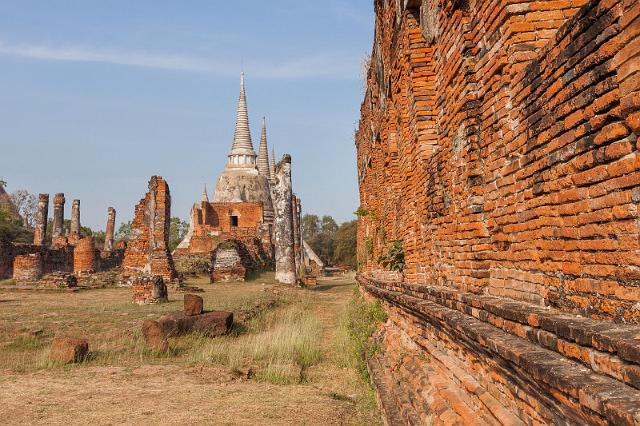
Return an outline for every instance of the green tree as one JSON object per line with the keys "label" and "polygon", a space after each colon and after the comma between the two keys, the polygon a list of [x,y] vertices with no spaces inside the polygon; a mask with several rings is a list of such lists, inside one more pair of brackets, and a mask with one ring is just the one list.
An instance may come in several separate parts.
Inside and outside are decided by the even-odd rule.
{"label": "green tree", "polygon": [[17,190],[12,193],[10,197],[19,214],[23,219],[23,226],[33,228],[35,225],[38,201],[37,197],[25,190]]}
{"label": "green tree", "polygon": [[309,242],[320,232],[320,221],[317,215],[309,214],[305,214],[302,219],[302,233],[303,239]]}
{"label": "green tree", "polygon": [[119,227],[117,233],[116,231],[115,239],[118,240],[129,241],[132,235],[132,223],[133,222],[130,221],[126,222],[122,222]]}
{"label": "green tree", "polygon": [[333,263],[336,264],[347,265],[354,269],[357,267],[357,257],[356,253],[357,237],[357,220],[346,222],[340,225],[334,236],[334,242]]}
{"label": "green tree", "polygon": [[170,221],[169,240],[169,250],[173,251],[185,237],[187,233],[189,228],[189,224],[177,217],[171,217]]}
{"label": "green tree", "polygon": [[33,239],[33,233],[23,227],[22,220],[14,217],[4,209],[0,209],[0,241],[7,242],[30,243]]}

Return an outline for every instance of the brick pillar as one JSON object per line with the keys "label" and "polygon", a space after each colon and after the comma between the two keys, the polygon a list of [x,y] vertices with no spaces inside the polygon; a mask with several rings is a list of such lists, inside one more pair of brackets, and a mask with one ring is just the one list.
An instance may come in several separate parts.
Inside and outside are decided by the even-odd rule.
{"label": "brick pillar", "polygon": [[114,246],[114,234],[115,226],[116,210],[112,207],[108,207],[108,218],[107,222],[105,235],[104,250],[109,252],[113,250]]}
{"label": "brick pillar", "polygon": [[46,233],[48,217],[49,194],[39,194],[38,207],[36,219],[36,223],[34,233],[34,245],[43,245],[46,238]]}
{"label": "brick pillar", "polygon": [[80,200],[75,199],[77,200],[73,200],[71,214],[70,230],[70,234],[73,235],[80,236]]}
{"label": "brick pillar", "polygon": [[64,206],[65,202],[64,193],[58,193],[54,195],[53,206],[53,227],[52,236],[53,240],[60,237],[64,236],[63,230],[64,218]]}
{"label": "brick pillar", "polygon": [[20,282],[34,282],[39,280],[43,274],[43,270],[42,259],[40,253],[33,254],[21,255],[15,257],[13,263],[13,280]]}
{"label": "brick pillar", "polygon": [[96,271],[95,258],[95,242],[93,237],[85,237],[78,240],[74,250],[74,273],[88,273]]}
{"label": "brick pillar", "polygon": [[282,283],[289,284],[296,284],[296,267],[295,262],[292,199],[291,164],[291,157],[286,153],[277,167],[274,190],[277,215],[275,219],[275,248],[276,270],[276,280]]}

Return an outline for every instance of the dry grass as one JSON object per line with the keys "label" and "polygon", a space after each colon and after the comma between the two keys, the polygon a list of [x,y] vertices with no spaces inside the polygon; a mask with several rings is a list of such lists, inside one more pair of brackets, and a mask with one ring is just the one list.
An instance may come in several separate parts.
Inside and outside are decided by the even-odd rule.
{"label": "dry grass", "polygon": [[237,337],[231,336],[215,340],[201,339],[197,350],[192,352],[192,362],[221,363],[236,372],[250,368],[255,374],[257,378],[278,384],[300,383],[305,379],[305,369],[318,363],[322,356],[320,345],[321,335],[321,325],[310,310],[308,302],[300,302],[284,309],[266,315],[258,320],[251,321],[249,332]]}
{"label": "dry grass", "polygon": [[[129,289],[115,288],[67,293],[0,292],[0,400],[16,393],[22,396],[0,409],[0,416],[8,416],[17,423],[75,424],[88,420],[100,424],[115,423],[182,424],[195,418],[180,407],[188,406],[198,414],[198,419],[218,424],[380,424],[380,419],[368,386],[342,355],[346,338],[339,319],[349,301],[353,285],[349,280],[327,280],[314,289],[299,289],[274,285],[273,274],[266,274],[252,282],[209,285],[205,280],[192,280],[187,284],[204,287],[205,309],[229,310],[234,312],[235,325],[231,335],[213,339],[194,334],[170,339],[170,350],[162,355],[146,349],[140,332],[141,321],[182,309],[182,295],[171,291],[169,304],[141,306],[132,304]],[[48,348],[55,333],[87,338],[90,343],[90,359],[79,365],[64,366],[48,361]],[[148,389],[171,394],[175,403],[158,405],[156,394]],[[123,410],[132,414],[121,418]],[[217,395],[214,400],[204,395]]]}

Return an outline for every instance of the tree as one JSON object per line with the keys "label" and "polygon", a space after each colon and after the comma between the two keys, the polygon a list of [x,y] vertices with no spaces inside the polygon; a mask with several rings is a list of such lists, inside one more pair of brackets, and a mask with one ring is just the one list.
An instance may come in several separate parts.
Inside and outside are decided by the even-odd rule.
{"label": "tree", "polygon": [[320,229],[320,221],[317,215],[305,214],[302,219],[302,235],[304,240],[310,241],[319,233]]}
{"label": "tree", "polygon": [[23,220],[23,226],[32,228],[35,227],[36,215],[37,215],[38,201],[37,197],[25,190],[16,190],[10,196],[11,200],[15,206],[19,214]]}
{"label": "tree", "polygon": [[336,264],[348,265],[354,269],[357,267],[357,257],[356,253],[357,237],[357,222],[355,219],[354,221],[346,222],[340,225],[334,236],[334,244],[333,263]]}
{"label": "tree", "polygon": [[0,209],[0,241],[5,242],[11,242],[30,243],[33,239],[33,234],[22,226],[21,220],[12,216],[9,212],[4,209]]}
{"label": "tree", "polygon": [[189,228],[189,224],[177,217],[171,217],[170,221],[169,240],[169,250],[173,251],[185,237],[187,233]]}
{"label": "tree", "polygon": [[326,215],[322,217],[321,224],[321,231],[327,234],[332,236],[337,232],[338,228],[338,226],[334,219],[330,216]]}
{"label": "tree", "polygon": [[119,227],[117,233],[116,231],[115,239],[118,240],[129,241],[132,235],[132,223],[133,222],[130,221],[126,222],[122,222]]}

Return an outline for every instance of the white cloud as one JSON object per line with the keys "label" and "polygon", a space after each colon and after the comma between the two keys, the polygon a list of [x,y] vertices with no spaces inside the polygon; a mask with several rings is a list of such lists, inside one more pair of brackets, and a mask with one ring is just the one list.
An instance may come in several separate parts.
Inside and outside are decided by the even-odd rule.
{"label": "white cloud", "polygon": [[[8,44],[0,41],[0,56],[10,56],[41,60],[101,63],[188,72],[202,73],[221,76],[236,76],[240,67],[240,63],[229,61],[217,61],[190,56],[169,54],[158,54],[118,49],[114,50],[82,47],[60,47],[29,45],[18,45]],[[343,78],[347,79],[358,78],[359,56],[339,52],[320,53],[305,57],[291,58],[277,62],[248,62],[244,64],[243,68],[254,75],[254,78],[268,78],[275,79],[321,77]]]}

